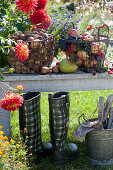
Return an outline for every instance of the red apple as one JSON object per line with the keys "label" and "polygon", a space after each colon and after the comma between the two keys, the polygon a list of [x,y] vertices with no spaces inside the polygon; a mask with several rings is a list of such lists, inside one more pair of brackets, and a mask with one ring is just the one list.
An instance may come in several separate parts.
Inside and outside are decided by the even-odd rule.
{"label": "red apple", "polygon": [[97,53],[99,50],[99,44],[94,42],[92,42],[91,45],[91,53],[93,54],[97,54]]}
{"label": "red apple", "polygon": [[75,44],[71,44],[66,50],[66,56],[70,58],[74,56],[73,55],[76,50],[76,45]]}
{"label": "red apple", "polygon": [[93,41],[94,39],[95,38],[91,35],[86,35],[85,38],[85,40],[89,41]]}
{"label": "red apple", "polygon": [[96,56],[100,56],[104,61],[105,55],[105,53],[103,51],[99,50],[96,54]]}
{"label": "red apple", "polygon": [[75,29],[71,29],[70,31],[69,29],[68,36],[78,36],[78,31]]}
{"label": "red apple", "polygon": [[77,50],[76,45],[75,44],[71,44],[70,46],[70,50],[73,52]]}
{"label": "red apple", "polygon": [[91,35],[89,32],[85,32],[84,31],[83,36]]}

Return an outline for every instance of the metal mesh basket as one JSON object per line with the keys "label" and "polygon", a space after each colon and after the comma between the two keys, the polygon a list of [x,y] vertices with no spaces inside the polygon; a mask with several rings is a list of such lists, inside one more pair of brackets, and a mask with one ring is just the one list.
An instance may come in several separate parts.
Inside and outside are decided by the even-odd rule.
{"label": "metal mesh basket", "polygon": [[[94,30],[93,32],[90,36],[92,36],[93,40],[82,40],[81,37],[81,35],[77,36],[72,36],[64,38],[63,41],[61,38],[60,41],[61,49],[65,51],[66,52],[66,56],[71,62],[76,64],[79,68],[80,69],[87,72],[89,69],[96,68],[97,73],[98,72],[100,71],[101,73],[101,70],[97,69],[104,66],[105,56],[106,56],[107,48],[109,44],[109,36],[104,35],[100,35],[100,33],[101,25],[98,29],[98,34],[96,35],[94,34]],[[106,24],[105,26],[107,27],[108,34],[109,32],[109,28]],[[74,29],[74,25],[72,22],[73,27]],[[87,34],[87,39],[88,39],[88,35]],[[89,37],[89,39],[92,38],[90,37]]]}
{"label": "metal mesh basket", "polygon": [[[42,66],[47,66],[51,65],[51,64],[53,60],[54,52],[54,37],[50,34],[49,33],[48,38],[41,39],[37,39],[33,41],[28,41],[25,39],[24,38],[24,42],[28,43],[29,51],[30,49],[29,58],[24,61],[20,61],[16,55],[16,53],[14,52],[15,44],[13,44],[13,46],[14,48],[11,48],[9,53],[8,56],[8,62],[10,67],[14,68],[16,73],[36,73],[40,72]],[[18,41],[17,39],[16,43]],[[20,42],[20,37],[19,40]]]}

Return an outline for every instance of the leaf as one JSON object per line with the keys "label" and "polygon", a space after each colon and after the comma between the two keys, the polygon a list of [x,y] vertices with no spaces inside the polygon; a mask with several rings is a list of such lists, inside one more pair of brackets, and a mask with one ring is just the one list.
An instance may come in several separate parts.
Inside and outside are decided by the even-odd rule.
{"label": "leaf", "polygon": [[3,80],[4,80],[4,78],[1,72],[0,75],[0,81]]}
{"label": "leaf", "polygon": [[5,43],[5,41],[6,39],[2,37],[0,37],[0,42],[1,44]]}

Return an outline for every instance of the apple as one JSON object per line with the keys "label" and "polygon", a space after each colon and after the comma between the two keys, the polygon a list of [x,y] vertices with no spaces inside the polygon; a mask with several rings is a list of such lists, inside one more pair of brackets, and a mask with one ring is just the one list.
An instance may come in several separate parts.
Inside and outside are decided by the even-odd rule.
{"label": "apple", "polygon": [[90,61],[89,60],[85,60],[83,63],[84,67],[89,68],[90,66]]}
{"label": "apple", "polygon": [[100,56],[104,61],[105,55],[105,54],[102,50],[101,52],[101,56]]}
{"label": "apple", "polygon": [[82,60],[86,60],[90,57],[89,56],[86,51],[82,50],[80,51],[78,51],[77,54],[78,58]]}
{"label": "apple", "polygon": [[91,53],[93,54],[97,54],[97,53],[99,50],[99,44],[94,42],[92,42],[91,45]]}
{"label": "apple", "polygon": [[89,41],[93,41],[94,39],[95,38],[91,35],[86,35],[85,38],[85,40]]}
{"label": "apple", "polygon": [[90,61],[90,67],[94,67],[92,66],[97,65],[97,60],[93,60],[95,61]]}
{"label": "apple", "polygon": [[57,66],[53,66],[52,68],[52,72],[57,73],[59,72],[59,66],[55,65]]}
{"label": "apple", "polygon": [[77,50],[76,45],[75,44],[71,44],[70,47],[71,51],[73,51],[73,52]]}
{"label": "apple", "polygon": [[68,36],[78,36],[78,31],[75,29],[71,29],[70,31],[69,29]]}
{"label": "apple", "polygon": [[106,44],[102,42],[100,42],[99,45],[99,49],[102,50],[106,50]]}
{"label": "apple", "polygon": [[88,32],[84,32],[83,35],[84,36],[90,35],[92,34]]}
{"label": "apple", "polygon": [[71,57],[73,57],[73,55],[76,50],[76,45],[75,44],[71,44],[66,50],[66,56],[70,58]]}
{"label": "apple", "polygon": [[74,63],[79,67],[82,66],[83,62],[83,60],[79,59]]}
{"label": "apple", "polygon": [[105,53],[103,51],[99,50],[96,54],[96,56],[100,56],[104,61],[105,55]]}

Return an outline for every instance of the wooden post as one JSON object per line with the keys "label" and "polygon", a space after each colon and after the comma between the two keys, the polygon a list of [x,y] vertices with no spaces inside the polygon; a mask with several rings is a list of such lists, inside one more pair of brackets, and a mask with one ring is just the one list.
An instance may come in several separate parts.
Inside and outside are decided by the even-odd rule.
{"label": "wooden post", "polygon": [[98,112],[98,120],[102,122],[103,118],[104,106],[104,97],[101,96],[99,99]]}

